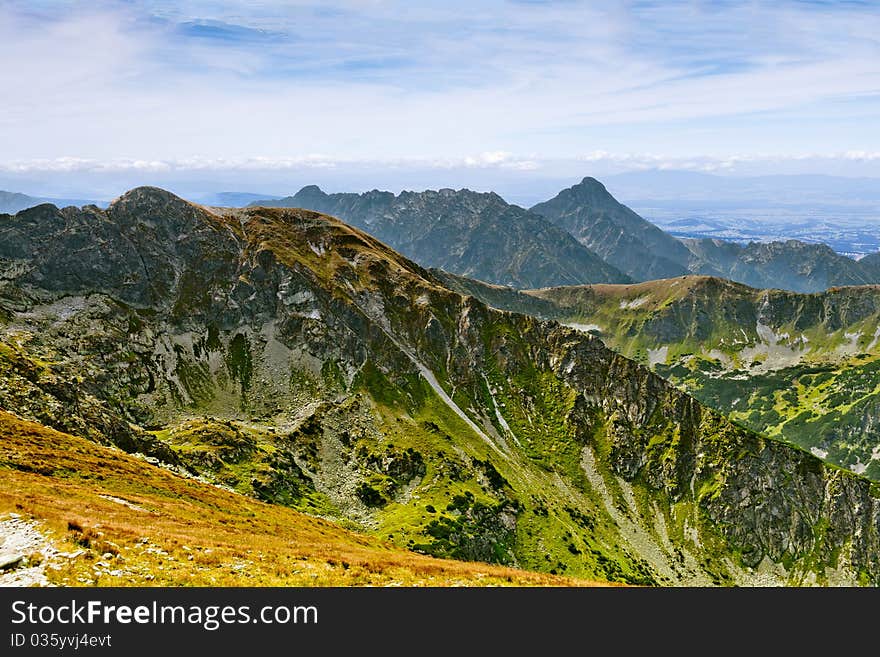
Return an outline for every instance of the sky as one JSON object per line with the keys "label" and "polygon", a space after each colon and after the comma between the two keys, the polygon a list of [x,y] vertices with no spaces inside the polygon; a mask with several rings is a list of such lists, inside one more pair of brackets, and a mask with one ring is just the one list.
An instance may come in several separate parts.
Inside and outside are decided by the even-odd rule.
{"label": "sky", "polygon": [[227,2],[215,0],[80,2],[0,0],[0,188],[31,193],[113,196],[136,184],[158,184],[191,194],[223,189],[285,194],[314,181],[331,191],[439,187],[533,189],[583,177],[653,169],[698,171],[729,175],[804,173],[880,177],[880,2],[780,0],[774,2],[458,0],[436,2],[365,0]]}

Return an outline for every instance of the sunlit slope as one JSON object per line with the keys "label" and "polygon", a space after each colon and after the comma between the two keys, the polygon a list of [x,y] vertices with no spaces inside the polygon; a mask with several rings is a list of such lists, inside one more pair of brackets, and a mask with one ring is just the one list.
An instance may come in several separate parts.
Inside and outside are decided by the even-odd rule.
{"label": "sunlit slope", "polygon": [[51,583],[66,585],[130,586],[135,585],[302,586],[397,585],[584,585],[588,582],[488,565],[435,559],[394,548],[389,544],[281,506],[263,503],[248,497],[172,473],[115,449],[107,448],[0,412],[0,511],[16,512],[40,520],[55,545],[65,553],[79,556],[57,558],[45,569]]}

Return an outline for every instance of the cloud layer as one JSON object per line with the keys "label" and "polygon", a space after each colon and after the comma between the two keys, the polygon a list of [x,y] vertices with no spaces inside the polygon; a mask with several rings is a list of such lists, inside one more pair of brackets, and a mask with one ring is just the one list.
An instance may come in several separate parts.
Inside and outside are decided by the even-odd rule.
{"label": "cloud layer", "polygon": [[880,4],[856,2],[484,2],[320,1],[237,3],[208,0],[77,3],[12,1],[0,5],[0,83],[6,92],[0,115],[4,146],[0,170],[16,174],[45,172],[271,170],[370,165],[533,171],[586,164],[616,168],[675,167],[722,171],[759,163],[865,164],[864,172],[875,172],[880,144]]}

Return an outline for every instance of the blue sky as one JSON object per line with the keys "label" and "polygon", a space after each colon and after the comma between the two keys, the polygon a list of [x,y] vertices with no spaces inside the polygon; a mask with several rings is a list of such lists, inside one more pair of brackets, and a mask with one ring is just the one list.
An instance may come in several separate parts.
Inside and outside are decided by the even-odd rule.
{"label": "blue sky", "polygon": [[0,2],[0,83],[5,92],[0,112],[0,184],[112,193],[117,185],[157,181],[286,192],[313,178],[345,186],[399,188],[416,182],[414,171],[441,182],[558,179],[649,168],[685,169],[733,174],[807,172],[880,176],[880,2],[519,1],[403,2],[377,0],[260,2],[177,1],[75,2]]}

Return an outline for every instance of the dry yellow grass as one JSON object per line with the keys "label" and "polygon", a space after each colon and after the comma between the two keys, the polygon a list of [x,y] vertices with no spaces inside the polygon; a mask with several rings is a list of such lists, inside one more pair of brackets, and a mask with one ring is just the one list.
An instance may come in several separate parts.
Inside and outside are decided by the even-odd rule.
{"label": "dry yellow grass", "polygon": [[0,515],[12,511],[40,520],[58,548],[68,553],[82,551],[78,557],[54,559],[46,571],[51,581],[59,585],[140,586],[351,586],[374,585],[432,586],[585,586],[596,584],[586,581],[482,564],[436,559],[404,551],[368,536],[344,529],[337,524],[253,499],[174,474],[119,451],[43,427],[0,410]]}

